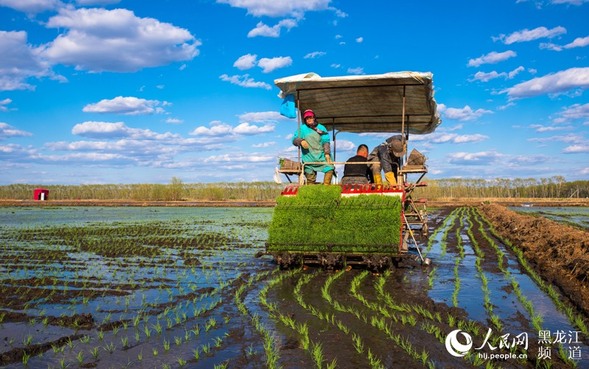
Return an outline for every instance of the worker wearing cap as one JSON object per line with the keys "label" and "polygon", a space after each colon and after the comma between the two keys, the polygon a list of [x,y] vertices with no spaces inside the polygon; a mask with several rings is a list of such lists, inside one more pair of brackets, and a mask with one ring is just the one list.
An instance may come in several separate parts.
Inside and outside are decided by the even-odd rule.
{"label": "worker wearing cap", "polygon": [[304,122],[294,134],[292,144],[301,148],[303,163],[315,163],[313,164],[305,164],[304,169],[304,174],[308,183],[315,183],[318,171],[324,173],[323,184],[330,184],[334,173],[334,167],[331,163],[330,142],[329,136],[325,127],[317,122],[313,111],[309,109],[304,111],[303,118]]}
{"label": "worker wearing cap", "polygon": [[401,159],[406,151],[406,143],[402,135],[396,135],[388,138],[386,141],[375,147],[368,157],[368,161],[373,162],[371,165],[372,172],[375,184],[382,184],[381,169],[385,172],[385,178],[389,185],[397,185],[397,172],[401,164]]}

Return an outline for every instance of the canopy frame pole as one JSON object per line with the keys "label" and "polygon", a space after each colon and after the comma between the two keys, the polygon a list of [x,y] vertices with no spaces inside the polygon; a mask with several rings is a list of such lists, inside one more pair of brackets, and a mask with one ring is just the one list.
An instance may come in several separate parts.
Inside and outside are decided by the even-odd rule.
{"label": "canopy frame pole", "polygon": [[[302,163],[301,151],[302,153],[301,146],[297,147],[297,161],[302,164],[301,167],[299,175],[299,185],[304,185],[306,181],[306,177],[304,174],[305,169],[304,167],[304,163]],[[301,111],[300,110],[300,93],[297,89],[296,93],[297,123],[297,130],[298,134],[300,134],[302,115]]]}
{"label": "canopy frame pole", "polygon": [[[407,141],[409,129],[408,124],[407,125],[407,132],[405,132],[406,110],[406,85],[403,85],[402,106],[402,115],[401,119],[402,125],[401,127],[402,143],[404,149]],[[409,150],[405,150],[405,159],[404,161],[406,164],[407,160],[407,151]]]}
{"label": "canopy frame pole", "polygon": [[405,119],[406,111],[405,113],[406,105],[406,87],[407,86],[403,85],[402,105],[402,114],[401,121],[402,125],[401,126],[401,131],[403,135],[405,132]]}
{"label": "canopy frame pole", "polygon": [[[301,121],[301,115],[302,115],[300,111],[300,99],[299,97],[300,93],[297,89],[296,105],[297,109],[297,131],[300,135]],[[297,155],[298,162],[301,162],[301,150],[300,145],[297,149]]]}
{"label": "canopy frame pole", "polygon": [[335,119],[336,118],[332,117],[332,123],[331,121],[332,127],[332,132],[333,150],[333,156],[332,161],[336,162],[336,151],[337,153],[336,146],[337,148],[336,141],[336,134],[335,123]]}

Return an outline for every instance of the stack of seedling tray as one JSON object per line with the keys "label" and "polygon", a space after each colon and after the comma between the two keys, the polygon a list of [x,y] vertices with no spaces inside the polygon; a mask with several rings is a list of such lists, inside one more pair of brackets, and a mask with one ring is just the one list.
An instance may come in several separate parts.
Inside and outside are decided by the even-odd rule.
{"label": "stack of seedling tray", "polygon": [[398,252],[401,239],[401,198],[397,196],[388,196],[381,194],[364,194],[348,197],[341,197],[341,187],[336,185],[299,186],[296,196],[280,196],[277,201],[269,231],[267,252],[319,253],[371,254],[384,253],[389,254]]}

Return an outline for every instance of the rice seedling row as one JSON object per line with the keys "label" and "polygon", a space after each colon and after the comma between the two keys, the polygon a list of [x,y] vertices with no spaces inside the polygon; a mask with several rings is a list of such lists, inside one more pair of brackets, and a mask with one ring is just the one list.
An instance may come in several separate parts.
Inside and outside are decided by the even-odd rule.
{"label": "rice seedling row", "polygon": [[[558,291],[536,274],[517,247],[502,238],[476,208],[439,208],[433,215],[430,238],[422,246],[433,265],[425,267],[407,258],[396,269],[375,273],[353,267],[331,272],[319,268],[280,270],[269,256],[255,258],[267,239],[272,209],[190,209],[164,210],[165,218],[157,219],[157,209],[148,209],[149,220],[128,215],[148,213],[109,210],[110,219],[84,221],[83,217],[67,223],[35,221],[0,227],[0,330],[4,344],[0,354],[12,358],[0,364],[8,368],[122,367],[137,368],[287,368],[310,367],[322,368],[391,367],[424,368],[577,367],[587,364],[586,318],[564,301]],[[547,344],[553,352],[551,358],[539,358],[538,331],[559,331],[577,333],[582,358],[570,358],[574,346],[565,342]],[[474,344],[462,357],[454,357],[447,349],[447,337],[456,330],[469,334]],[[500,351],[527,357],[500,361],[486,356]],[[527,333],[530,345],[526,349],[512,342],[520,333]],[[68,220],[70,209],[44,209],[51,216],[61,215]]]}
{"label": "rice seedling row", "polygon": [[[497,236],[492,227],[475,208],[458,208],[449,214],[459,214],[462,220],[456,225],[446,225],[444,232],[453,235],[446,242],[456,246],[453,273],[440,273],[441,266],[437,264],[435,275],[428,285],[433,286],[430,294],[435,300],[450,302],[457,307],[462,307],[469,312],[470,318],[481,322],[496,335],[500,333],[513,336],[524,333],[528,335],[529,341],[527,360],[535,365],[551,365],[551,361],[539,359],[529,352],[538,349],[538,336],[543,332],[567,331],[575,335],[584,335],[582,327],[584,319],[567,316],[557,312],[562,296],[555,292],[557,303],[550,301],[548,292],[541,287],[546,283],[534,277],[534,273],[523,257],[518,256],[518,252]],[[579,362],[572,359],[573,348],[569,345],[565,347],[557,342],[552,342],[549,348],[555,353],[550,359],[558,361],[560,365],[573,367]],[[443,263],[445,258],[450,263],[452,256],[446,255],[449,245],[442,245],[441,238],[433,243],[428,256]],[[466,299],[460,298],[461,294],[456,287],[459,283],[463,285],[466,279],[471,280]],[[449,292],[439,292],[443,289],[448,290],[447,286],[449,281],[455,282],[452,297],[448,297]],[[542,312],[536,311],[533,301],[542,306]],[[522,352],[520,347],[512,347],[511,352]],[[473,283],[473,272],[479,281],[478,286]],[[473,262],[465,260],[472,252]],[[550,326],[542,324],[549,316]],[[580,342],[581,347],[586,347],[586,343]],[[480,314],[485,311],[487,318]],[[576,321],[580,321],[580,325],[576,326]]]}

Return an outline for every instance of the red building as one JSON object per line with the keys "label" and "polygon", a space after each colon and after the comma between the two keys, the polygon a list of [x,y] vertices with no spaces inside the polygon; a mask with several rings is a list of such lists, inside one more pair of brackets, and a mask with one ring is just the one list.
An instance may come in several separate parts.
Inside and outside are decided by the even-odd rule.
{"label": "red building", "polygon": [[34,200],[42,201],[47,200],[48,200],[49,190],[47,189],[42,188],[38,188],[34,190]]}

